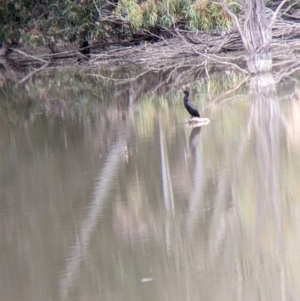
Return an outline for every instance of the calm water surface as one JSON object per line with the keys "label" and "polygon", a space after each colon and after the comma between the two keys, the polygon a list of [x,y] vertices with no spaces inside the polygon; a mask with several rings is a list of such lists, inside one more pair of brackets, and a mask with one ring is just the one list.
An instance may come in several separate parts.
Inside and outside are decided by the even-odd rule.
{"label": "calm water surface", "polygon": [[[191,88],[191,97],[204,116],[211,118],[211,124],[201,128],[187,128],[185,120],[188,116],[182,104],[182,95],[177,91],[153,93],[131,103],[128,95],[121,94],[126,104],[113,100],[121,96],[116,89],[111,94],[98,90],[96,95],[83,89],[77,96],[66,88],[59,88],[55,100],[41,84],[34,92],[28,92],[29,87],[16,91],[2,88],[1,96],[0,143],[1,154],[0,171],[0,282],[1,301],[82,300],[106,300],[110,301],[129,300],[206,300],[300,300],[300,135],[300,93],[294,81],[275,85],[264,79],[253,80],[230,96],[221,94],[229,89],[224,78],[219,81],[219,90],[203,90],[200,82],[195,82]],[[80,97],[95,98],[95,102],[79,103],[75,100]],[[41,105],[32,105],[37,100]]]}

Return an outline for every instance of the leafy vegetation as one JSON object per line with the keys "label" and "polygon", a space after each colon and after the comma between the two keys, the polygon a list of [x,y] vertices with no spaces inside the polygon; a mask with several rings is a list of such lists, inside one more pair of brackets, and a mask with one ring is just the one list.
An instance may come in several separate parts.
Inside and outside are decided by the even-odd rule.
{"label": "leafy vegetation", "polygon": [[[159,25],[164,28],[169,28],[180,22],[184,22],[187,29],[198,30],[209,30],[217,28],[228,28],[233,25],[230,17],[224,12],[220,3],[212,0],[199,0],[195,1],[187,0],[163,0],[161,1],[149,0],[142,2],[138,0],[119,0],[117,9],[115,10],[115,14],[124,16],[129,21],[133,28],[137,29],[141,27],[145,27],[147,28]],[[237,3],[230,0],[228,2]]]}
{"label": "leafy vegetation", "polygon": [[[47,45],[61,41],[74,42],[97,40],[110,37],[117,38],[131,36],[140,29],[152,30],[156,28],[168,29],[176,26],[188,30],[226,30],[233,25],[231,18],[223,9],[220,0],[114,0],[110,1],[104,0],[15,0],[2,0],[0,7],[0,42],[14,42],[26,45]],[[227,0],[229,7],[237,14],[241,13],[243,5],[241,0]],[[272,8],[278,5],[277,1],[267,0],[266,5]],[[293,8],[299,7],[294,3]]]}
{"label": "leafy vegetation", "polygon": [[217,28],[229,28],[232,24],[230,17],[223,11],[219,2],[210,0],[158,0],[121,0],[113,2],[105,2],[105,0],[80,0],[75,1],[69,0],[40,0],[36,1],[30,0],[2,0],[0,7],[0,41],[36,45],[45,45],[62,41],[70,42],[100,39],[106,37],[116,37],[132,35],[137,30],[143,28],[150,29],[158,27],[167,29],[179,25],[187,29],[198,30],[209,30]]}
{"label": "leafy vegetation", "polygon": [[[13,41],[24,44],[46,45],[50,42],[63,41],[88,40],[101,37],[106,33],[110,32],[111,27],[106,24],[99,22],[99,15],[94,3],[89,1],[85,3],[80,3],[83,1],[75,1],[69,0],[65,1],[59,0],[54,1],[48,0],[30,1],[32,0],[18,0],[16,1],[4,0],[0,8],[0,14],[3,18],[0,18],[0,41],[12,42]],[[96,3],[101,1],[94,1]]]}

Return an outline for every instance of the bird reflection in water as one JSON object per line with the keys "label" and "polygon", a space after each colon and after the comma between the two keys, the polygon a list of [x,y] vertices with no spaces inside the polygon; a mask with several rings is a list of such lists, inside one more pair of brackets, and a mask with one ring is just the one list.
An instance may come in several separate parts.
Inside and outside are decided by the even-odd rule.
{"label": "bird reflection in water", "polygon": [[194,127],[191,132],[189,138],[189,146],[192,156],[194,156],[197,148],[199,147],[199,141],[200,137],[201,127]]}

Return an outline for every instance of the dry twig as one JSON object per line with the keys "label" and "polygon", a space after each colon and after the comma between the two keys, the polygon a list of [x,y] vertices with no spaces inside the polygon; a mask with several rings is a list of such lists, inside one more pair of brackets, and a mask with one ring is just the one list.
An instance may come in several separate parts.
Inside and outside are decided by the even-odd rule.
{"label": "dry twig", "polygon": [[30,78],[37,73],[41,71],[50,65],[50,62],[48,62],[41,67],[37,69],[32,72],[31,72],[23,78],[20,80],[19,81],[20,84],[25,82],[26,81]]}

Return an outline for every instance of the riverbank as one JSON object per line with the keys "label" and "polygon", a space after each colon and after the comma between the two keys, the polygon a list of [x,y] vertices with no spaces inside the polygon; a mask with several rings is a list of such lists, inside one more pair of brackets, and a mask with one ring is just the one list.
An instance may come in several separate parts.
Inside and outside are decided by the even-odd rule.
{"label": "riverbank", "polygon": [[[181,67],[197,68],[197,73],[208,77],[212,72],[226,70],[234,70],[248,74],[246,67],[247,56],[243,50],[242,42],[238,32],[234,30],[226,32],[217,32],[213,33],[181,31],[175,30],[172,38],[157,37],[158,42],[143,41],[138,44],[126,40],[117,42],[101,41],[91,43],[85,47],[81,47],[74,43],[59,43],[52,47],[11,47],[8,53],[0,62],[0,80],[3,84],[6,80],[22,83],[30,79],[37,73],[47,68],[75,66],[93,68],[118,68],[122,66],[142,66],[143,71],[152,70],[171,70],[180,74]],[[289,68],[298,68],[300,56],[300,27],[294,28],[287,33],[281,32],[281,38],[278,31],[280,27],[276,27],[271,47],[274,69],[278,70],[285,66]]]}

